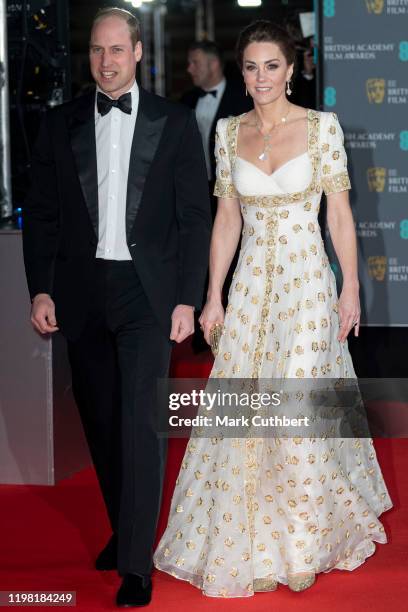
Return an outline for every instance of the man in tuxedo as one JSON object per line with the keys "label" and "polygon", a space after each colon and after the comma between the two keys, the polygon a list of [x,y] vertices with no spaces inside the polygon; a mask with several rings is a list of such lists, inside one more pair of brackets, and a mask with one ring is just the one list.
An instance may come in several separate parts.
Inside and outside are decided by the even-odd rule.
{"label": "man in tuxedo", "polygon": [[130,12],[120,9],[101,9],[93,23],[90,42],[90,64],[97,90],[49,111],[41,127],[32,161],[32,185],[24,209],[24,256],[32,307],[31,322],[40,333],[54,333],[59,328],[67,339],[74,392],[114,535],[97,558],[96,567],[101,570],[116,569],[123,578],[116,600],[118,606],[145,606],[151,599],[152,550],[160,504],[166,444],[155,430],[157,379],[167,376],[172,341],[181,342],[194,331],[193,309],[200,306],[208,260],[211,221],[204,156],[194,114],[182,105],[171,103],[140,88],[135,81],[136,67],[142,56],[139,22]]}
{"label": "man in tuxedo", "polygon": [[[188,63],[187,70],[191,77],[194,85],[193,89],[185,93],[181,98],[181,102],[194,109],[202,139],[205,154],[210,193],[212,195],[215,179],[215,138],[216,126],[218,119],[241,114],[251,109],[253,106],[251,97],[245,95],[245,88],[243,82],[238,84],[226,79],[224,74],[222,54],[218,46],[212,41],[193,42],[188,51]],[[212,213],[214,219],[216,210],[216,199],[212,198]]]}
{"label": "man in tuxedo", "polygon": [[317,95],[316,88],[316,66],[314,62],[313,51],[314,42],[312,37],[305,40],[305,46],[298,51],[297,64],[301,69],[297,69],[292,87],[292,93],[290,99],[292,103],[297,104],[306,108],[316,109],[316,99]]}
{"label": "man in tuxedo", "polygon": [[[191,44],[189,48],[187,70],[191,77],[194,87],[182,96],[181,102],[194,110],[201,135],[206,161],[208,184],[211,206],[212,220],[216,216],[217,199],[213,196],[216,168],[215,153],[215,140],[216,126],[218,119],[239,115],[253,108],[252,98],[245,95],[245,88],[244,83],[236,83],[231,80],[227,80],[224,74],[224,63],[220,48],[213,41],[199,41]],[[193,351],[197,353],[208,350],[208,346],[203,337],[198,325],[196,323],[196,330],[192,342]],[[236,254],[224,283],[224,304],[232,279],[232,273],[236,266],[237,258]],[[208,284],[208,279],[205,286],[205,294]],[[203,302],[205,298],[203,293]]]}

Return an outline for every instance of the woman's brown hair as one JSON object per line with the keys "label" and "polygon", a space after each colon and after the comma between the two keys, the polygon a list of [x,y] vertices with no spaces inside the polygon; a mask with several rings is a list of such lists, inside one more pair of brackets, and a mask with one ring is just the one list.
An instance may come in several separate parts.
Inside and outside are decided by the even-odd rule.
{"label": "woman's brown hair", "polygon": [[257,20],[246,27],[239,35],[236,47],[236,55],[239,66],[242,70],[244,52],[247,46],[255,42],[269,42],[278,45],[287,62],[288,65],[294,64],[296,59],[296,50],[294,42],[285,29],[278,25],[268,20]]}

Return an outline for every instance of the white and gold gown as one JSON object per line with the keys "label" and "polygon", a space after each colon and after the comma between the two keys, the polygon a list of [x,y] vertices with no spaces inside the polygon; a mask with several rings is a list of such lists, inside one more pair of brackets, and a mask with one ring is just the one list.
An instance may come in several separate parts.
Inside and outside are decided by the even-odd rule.
{"label": "white and gold gown", "polygon": [[[273,579],[287,585],[288,573],[325,572],[335,569],[354,570],[376,551],[374,542],[384,543],[388,540],[378,517],[392,506],[371,439],[245,438],[192,438],[188,443],[174,491],[167,528],[153,556],[157,568],[198,587],[207,595],[225,597],[251,596],[257,590],[265,590]],[[308,110],[308,151],[283,164],[270,176],[237,155],[237,138],[241,116],[218,121],[216,146],[217,168],[216,196],[224,198],[239,198],[243,220],[241,251],[230,291],[220,346],[211,374],[215,378],[339,378],[356,377],[347,345],[337,341],[339,326],[335,279],[326,255],[318,223],[318,214],[322,191],[328,194],[350,189],[342,130],[335,114]]]}

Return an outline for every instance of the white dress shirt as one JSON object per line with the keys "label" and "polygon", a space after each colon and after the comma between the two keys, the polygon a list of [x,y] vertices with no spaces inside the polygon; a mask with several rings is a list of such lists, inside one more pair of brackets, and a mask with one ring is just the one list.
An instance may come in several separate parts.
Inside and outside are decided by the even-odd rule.
{"label": "white dress shirt", "polygon": [[130,90],[132,98],[132,110],[130,115],[114,107],[104,116],[99,115],[95,101],[95,125],[98,189],[98,204],[99,224],[98,245],[95,257],[112,260],[132,260],[126,241],[126,202],[129,166],[132,142],[139,103],[139,91],[136,80]]}
{"label": "white dress shirt", "polygon": [[209,141],[211,128],[226,86],[226,80],[224,79],[216,86],[211,88],[211,91],[216,90],[216,96],[209,94],[203,97],[199,98],[195,111],[197,121],[203,143],[207,170],[208,180],[211,180],[212,176],[211,167],[211,158]]}

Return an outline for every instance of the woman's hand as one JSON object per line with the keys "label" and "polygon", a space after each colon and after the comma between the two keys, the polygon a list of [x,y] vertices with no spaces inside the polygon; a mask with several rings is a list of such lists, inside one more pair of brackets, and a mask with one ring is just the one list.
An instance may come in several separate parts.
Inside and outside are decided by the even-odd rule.
{"label": "woman's hand", "polygon": [[207,301],[199,318],[199,322],[201,329],[204,333],[204,337],[207,343],[210,344],[210,331],[213,326],[217,323],[222,324],[224,323],[224,309],[220,299],[207,300]]}
{"label": "woman's hand", "polygon": [[354,334],[357,338],[359,334],[360,316],[359,286],[350,286],[344,285],[339,300],[339,316],[340,328],[338,336],[339,341],[344,342],[352,328],[354,327]]}

